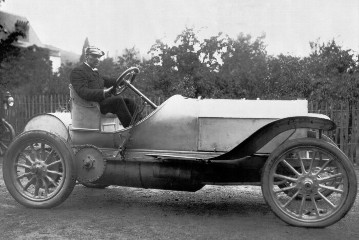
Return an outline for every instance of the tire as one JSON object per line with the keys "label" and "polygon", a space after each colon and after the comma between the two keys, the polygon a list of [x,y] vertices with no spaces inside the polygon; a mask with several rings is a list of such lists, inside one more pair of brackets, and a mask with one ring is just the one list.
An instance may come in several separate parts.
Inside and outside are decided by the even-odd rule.
{"label": "tire", "polygon": [[[307,135],[308,138],[319,138],[319,134],[318,131],[308,130]],[[321,139],[322,139],[327,142],[338,147],[337,145],[331,138],[324,134],[321,135]]]}
{"label": "tire", "polygon": [[[354,204],[357,192],[357,181],[353,164],[340,149],[322,139],[304,138],[287,141],[272,152],[264,166],[262,174],[262,192],[266,202],[271,208],[275,215],[288,224],[301,227],[326,227],[335,223],[344,217]],[[287,184],[284,188],[278,185]]]}
{"label": "tire", "polygon": [[9,145],[15,137],[15,131],[12,126],[12,125],[7,122],[4,120],[2,120],[0,134],[0,156],[3,156],[7,150]]}
{"label": "tire", "polygon": [[104,189],[108,187],[109,186],[111,185],[104,184],[90,183],[81,183],[82,185],[88,188]]}
{"label": "tire", "polygon": [[9,147],[3,162],[3,175],[5,184],[9,192],[16,201],[25,206],[31,208],[51,208],[57,206],[66,200],[71,193],[76,183],[76,171],[74,163],[74,155],[70,147],[65,140],[61,137],[45,131],[34,130],[26,132],[16,137]]}

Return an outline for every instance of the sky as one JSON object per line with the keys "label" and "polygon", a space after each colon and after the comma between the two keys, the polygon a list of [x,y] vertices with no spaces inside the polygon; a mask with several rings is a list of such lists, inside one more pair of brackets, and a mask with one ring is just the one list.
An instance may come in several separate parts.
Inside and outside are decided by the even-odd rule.
{"label": "sky", "polygon": [[156,40],[160,39],[169,45],[173,45],[176,37],[187,27],[196,29],[197,35],[200,39],[216,36],[220,31],[235,39],[240,33],[250,34],[254,39],[265,34],[264,42],[268,53],[273,55],[286,54],[297,56],[307,56],[310,52],[310,43],[318,40],[324,44],[333,39],[345,49],[352,49],[355,53],[359,53],[359,0],[214,0],[6,0],[1,6],[0,10],[16,14],[27,18],[42,42],[69,51],[81,54],[84,42],[87,37],[91,45],[99,47],[111,56],[115,56],[122,53],[123,49],[135,47],[143,54],[147,53]]}

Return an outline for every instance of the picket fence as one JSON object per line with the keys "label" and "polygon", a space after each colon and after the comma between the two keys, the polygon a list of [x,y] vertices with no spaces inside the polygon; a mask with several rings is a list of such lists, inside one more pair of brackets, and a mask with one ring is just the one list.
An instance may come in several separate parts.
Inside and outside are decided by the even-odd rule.
{"label": "picket fence", "polygon": [[[314,113],[319,113],[327,115],[335,122],[337,126],[336,130],[324,134],[328,135],[356,165],[359,161],[359,104],[351,106],[347,103],[323,103],[309,102],[308,107],[309,112]],[[62,95],[42,95],[30,96],[16,95],[14,96],[15,102],[14,107],[10,108],[10,109],[5,117],[9,123],[13,126],[17,134],[23,131],[24,126],[32,117],[42,113],[69,111],[70,107],[69,100],[69,95]],[[151,99],[155,104],[159,105],[165,100],[160,98],[155,99]],[[144,110],[147,112],[151,111],[149,107]]]}

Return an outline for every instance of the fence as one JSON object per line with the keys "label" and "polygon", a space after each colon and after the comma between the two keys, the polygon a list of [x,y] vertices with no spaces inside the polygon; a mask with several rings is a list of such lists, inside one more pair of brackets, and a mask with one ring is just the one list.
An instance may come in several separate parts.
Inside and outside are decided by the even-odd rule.
{"label": "fence", "polygon": [[308,108],[309,112],[314,113],[320,113],[328,116],[336,123],[337,127],[334,131],[324,133],[331,138],[350,159],[356,164],[359,162],[359,110],[359,104],[351,105],[347,102],[335,103],[324,103],[320,104],[315,102],[310,102]]}
{"label": "fence", "polygon": [[13,126],[17,134],[23,131],[24,126],[26,125],[27,121],[31,119],[32,117],[42,113],[49,113],[59,111],[63,111],[69,108],[69,95],[40,95],[32,96],[14,95],[15,103],[13,107],[9,109],[7,119]]}
{"label": "fence", "polygon": [[[337,129],[333,131],[326,133],[344,152],[354,163],[358,163],[359,153],[359,105],[351,106],[347,103],[327,103],[321,104],[314,102],[309,102],[308,107],[309,112],[314,113],[320,113],[328,116],[337,124]],[[14,107],[10,109],[6,118],[14,127],[16,133],[20,133],[23,129],[27,121],[37,114],[69,110],[69,95],[47,95],[27,96],[15,95],[15,103]],[[159,105],[164,99],[159,98],[155,99],[155,103]],[[149,111],[147,108],[145,111]]]}

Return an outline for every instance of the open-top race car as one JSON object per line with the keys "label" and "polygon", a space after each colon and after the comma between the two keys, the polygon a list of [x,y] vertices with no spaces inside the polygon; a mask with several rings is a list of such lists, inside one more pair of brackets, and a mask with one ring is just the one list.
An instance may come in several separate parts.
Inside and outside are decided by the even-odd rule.
{"label": "open-top race car", "polygon": [[[131,84],[139,72],[138,68],[130,68],[120,75],[116,82],[117,95],[128,87],[144,100],[142,106],[138,109],[129,128],[122,128],[116,116],[101,115],[97,103],[86,101],[78,97],[70,85],[71,113],[52,113],[35,116],[27,124],[24,130],[11,144],[6,154],[3,165],[4,180],[9,192],[19,203],[32,208],[49,208],[59,205],[68,197],[77,182],[89,187],[104,188],[111,185],[186,191],[197,191],[207,184],[226,185],[261,185],[264,198],[276,215],[288,224],[305,227],[325,227],[338,221],[346,215],[353,205],[357,192],[357,180],[352,162],[344,154],[323,132],[333,130],[336,126],[326,115],[308,114],[307,100],[280,101],[260,100],[195,99],[174,95],[158,107]],[[154,109],[148,116],[140,119],[141,111],[146,103]]]}

